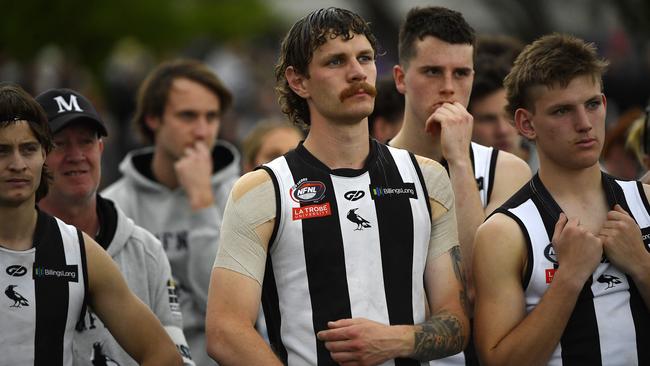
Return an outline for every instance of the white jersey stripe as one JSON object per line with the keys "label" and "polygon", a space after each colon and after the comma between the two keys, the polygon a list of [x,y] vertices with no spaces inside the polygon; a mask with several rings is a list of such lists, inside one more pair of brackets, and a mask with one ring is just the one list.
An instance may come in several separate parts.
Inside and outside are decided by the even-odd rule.
{"label": "white jersey stripe", "polygon": [[[304,248],[301,221],[288,225],[287,221],[291,220],[293,207],[300,207],[299,203],[289,200],[286,195],[280,193],[281,207],[284,209],[276,237],[276,241],[272,244],[271,253],[276,283],[290,282],[294,286],[290,288],[282,286],[277,287],[281,319],[281,335],[283,343],[293,345],[293,352],[288,352],[288,361],[289,365],[309,364],[310,360],[316,359],[316,340],[314,334],[312,318],[312,310],[307,279]],[[285,186],[285,182],[294,182],[293,176],[284,159],[276,159],[273,163],[276,167],[275,174],[282,173],[277,179],[281,193],[288,191],[290,187]],[[309,328],[305,328],[304,324],[309,324]],[[279,242],[279,238],[284,239]]]}
{"label": "white jersey stripe", "polygon": [[354,210],[374,226],[378,222],[373,202],[370,198],[365,196],[361,199],[351,202],[345,199],[345,193],[356,189],[360,178],[364,181],[365,187],[370,185],[369,174],[365,173],[362,177],[355,178],[342,177],[331,175],[332,182],[335,189],[335,195],[339,206],[338,215],[342,226],[347,226],[347,230],[341,230],[345,254],[345,262],[352,317],[358,317],[362,316],[385,324],[389,324],[389,317],[386,310],[387,306],[383,281],[366,281],[370,278],[383,279],[383,275],[380,241],[378,231],[374,230],[367,232],[355,229],[356,224],[345,218],[350,210]]}
{"label": "white jersey stripe", "polygon": [[[425,226],[428,230],[422,230],[422,221],[430,221],[430,215],[426,206],[419,204],[414,200],[410,200],[413,217],[413,240],[414,244],[413,253],[413,273],[424,273],[427,258],[417,254],[422,253],[427,253],[429,239],[431,231],[431,225]],[[418,197],[426,197],[423,187],[417,183],[418,175],[411,161],[410,155],[407,151],[393,148],[389,146],[389,150],[397,164],[398,169],[402,178],[406,182],[411,182],[415,181],[416,192]],[[425,311],[426,303],[425,293],[421,290],[424,286],[424,277],[414,277],[412,284],[412,293],[413,315],[414,324],[422,323],[425,319]]]}
{"label": "white jersey stripe", "polygon": [[[67,264],[80,264],[81,252],[80,244],[78,240],[78,232],[75,227],[68,225],[57,219],[57,223],[60,231],[64,247],[64,251]],[[66,321],[66,330],[64,338],[64,345],[65,349],[70,349],[74,337],[75,327],[80,315],[82,306],[82,302],[68,301],[68,315]],[[78,267],[78,282],[68,282],[69,298],[84,298],[84,271],[80,265]],[[73,356],[72,352],[63,352],[64,364],[72,363]]]}

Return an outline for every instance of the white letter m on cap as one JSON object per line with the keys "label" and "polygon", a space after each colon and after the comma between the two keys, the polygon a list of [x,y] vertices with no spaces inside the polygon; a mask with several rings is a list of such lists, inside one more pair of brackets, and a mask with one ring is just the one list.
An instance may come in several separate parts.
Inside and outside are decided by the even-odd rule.
{"label": "white letter m on cap", "polygon": [[56,101],[59,108],[58,113],[61,113],[67,111],[71,111],[73,110],[79,112],[83,112],[83,110],[79,107],[76,96],[74,95],[70,95],[70,101],[68,104],[63,97],[64,96],[58,96],[53,99]]}

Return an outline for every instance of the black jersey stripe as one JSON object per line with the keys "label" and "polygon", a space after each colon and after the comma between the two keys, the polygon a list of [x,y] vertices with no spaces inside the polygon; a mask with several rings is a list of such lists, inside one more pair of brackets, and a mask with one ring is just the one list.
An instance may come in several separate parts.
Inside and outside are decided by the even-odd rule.
{"label": "black jersey stripe", "polygon": [[431,209],[430,201],[429,199],[430,195],[429,195],[427,186],[425,181],[420,167],[414,154],[413,154],[409,152],[409,155],[414,166],[423,191],[425,195],[426,201],[425,199],[427,209],[429,214],[430,219],[432,214]]}
{"label": "black jersey stripe", "polygon": [[[39,366],[63,364],[64,338],[67,320],[69,295],[68,282],[59,280],[54,280],[43,277],[35,277],[35,316],[36,320],[35,335],[35,352],[34,365]],[[41,236],[35,238],[36,253],[34,267],[35,271],[42,269],[61,268],[66,265],[65,252],[60,230],[56,221],[53,217],[45,215],[39,212],[38,220],[43,222]]]}
{"label": "black jersey stripe", "polygon": [[[288,362],[287,349],[282,341],[281,330],[282,320],[280,310],[279,300],[271,256],[267,255],[265,274],[263,282],[264,284],[262,291],[262,305],[265,317],[269,341],[272,349],[285,366]],[[279,221],[278,217],[275,221]]]}
{"label": "black jersey stripe", "polygon": [[[374,201],[378,223],[384,285],[390,325],[403,324],[413,324],[412,278],[413,258],[413,216],[409,197],[404,195],[376,197]],[[404,183],[392,155],[385,146],[380,146],[378,157],[379,163],[370,170],[370,183],[372,187],[403,187]],[[395,359],[395,366],[420,365],[417,360]],[[385,163],[380,162],[385,159]]]}
{"label": "black jersey stripe", "polygon": [[[334,193],[334,188],[329,173],[316,167],[298,163],[295,159],[306,158],[297,154],[287,154],[286,159],[296,184],[302,177],[307,177],[311,180],[318,181],[325,185],[325,196],[318,204],[329,203],[332,215],[302,220],[302,229],[307,277],[313,316],[313,325],[315,333],[328,329],[327,322],[351,317],[351,307],[345,267],[345,256],[338,213],[338,207]],[[316,346],[318,365],[336,365],[322,341],[316,339]],[[302,202],[301,207],[312,205],[312,202]],[[330,235],[321,235],[328,232]]]}
{"label": "black jersey stripe", "polygon": [[485,205],[487,206],[491,199],[491,195],[494,185],[494,180],[496,169],[496,165],[498,157],[499,151],[498,149],[494,148],[492,151],[490,159],[489,174],[488,184],[487,191],[487,199]]}
{"label": "black jersey stripe", "polygon": [[82,266],[81,271],[83,275],[84,294],[83,301],[78,321],[77,320],[76,330],[81,330],[84,324],[84,321],[87,310],[89,289],[88,282],[88,275],[86,255],[85,244],[82,231],[77,228],[77,235],[79,243],[80,254]]}
{"label": "black jersey stripe", "polygon": [[650,337],[650,313],[636,285],[630,276],[627,277],[630,288],[630,307],[632,314],[632,318],[635,326],[636,334],[637,355],[638,359],[638,365],[650,365],[650,348],[648,344],[644,344]]}
{"label": "black jersey stripe", "polygon": [[592,365],[597,366],[602,364],[600,344],[598,334],[599,334],[593,300],[593,294],[591,290],[592,280],[590,276],[582,289],[579,295],[572,313],[561,337],[560,343],[562,352],[562,360],[564,366],[580,365]]}

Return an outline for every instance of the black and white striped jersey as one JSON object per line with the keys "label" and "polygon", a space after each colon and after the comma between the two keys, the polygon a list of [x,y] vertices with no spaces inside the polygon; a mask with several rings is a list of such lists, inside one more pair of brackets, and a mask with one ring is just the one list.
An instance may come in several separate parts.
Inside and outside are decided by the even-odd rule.
{"label": "black and white striped jersey", "polygon": [[[488,147],[471,141],[470,146],[470,157],[474,174],[482,205],[485,209],[489,203],[493,187],[497,161],[499,150],[492,147]],[[443,159],[440,163],[448,170],[448,165],[447,161]]]}
{"label": "black and white striped jersey", "polygon": [[[650,365],[650,314],[631,278],[604,258],[582,290],[573,312],[549,363],[551,365]],[[551,240],[561,209],[536,174],[520,191],[496,211],[512,218],[518,223],[526,239],[528,254],[528,267],[523,281],[527,311],[531,312],[540,301],[551,281],[558,265]],[[618,180],[602,172],[602,180],[608,203],[612,207],[618,203],[633,217],[641,229],[646,247],[650,251],[648,233],[650,229],[650,207],[640,182]]]}
{"label": "black and white striped jersey", "polygon": [[[290,365],[335,365],[323,343],[316,339],[316,332],[327,329],[327,322],[352,317],[363,317],[386,324],[412,324],[424,321],[426,301],[423,280],[431,229],[431,219],[427,189],[415,157],[407,151],[386,146],[371,140],[370,154],[363,169],[330,169],[312,155],[300,144],[297,149],[271,162],[264,167],[272,177],[276,192],[276,225],[269,247],[263,289],[263,302],[270,342],[283,363]],[[390,360],[386,365],[421,365],[417,360]]]}
{"label": "black and white striped jersey", "polygon": [[0,285],[4,291],[0,305],[0,365],[72,365],[72,342],[75,326],[84,311],[84,298],[87,291],[87,275],[84,243],[79,230],[39,210],[34,237],[34,247],[25,251],[14,251],[0,247]]}

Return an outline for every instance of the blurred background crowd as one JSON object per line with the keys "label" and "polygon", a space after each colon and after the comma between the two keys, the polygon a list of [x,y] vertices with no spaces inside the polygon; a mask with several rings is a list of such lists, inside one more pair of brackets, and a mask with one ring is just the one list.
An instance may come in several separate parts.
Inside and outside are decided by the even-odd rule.
{"label": "blurred background crowd", "polygon": [[461,12],[479,34],[514,36],[527,43],[541,35],[552,32],[567,32],[597,44],[600,53],[612,62],[603,82],[608,102],[608,135],[602,158],[604,169],[621,178],[636,178],[645,170],[625,143],[631,124],[644,113],[650,90],[650,0],[459,0],[455,1],[377,0],[300,1],[284,0],[123,0],[101,1],[68,0],[64,1],[7,1],[3,3],[3,19],[0,23],[2,38],[0,45],[0,80],[18,83],[34,96],[50,88],[72,88],[89,97],[107,123],[110,131],[104,155],[102,186],[108,185],[119,177],[117,165],[128,151],[141,144],[130,122],[134,107],[137,88],[147,73],[161,61],[182,57],[203,60],[214,70],[234,94],[234,106],[221,124],[221,138],[240,146],[242,140],[258,121],[282,118],[276,99],[273,67],[277,58],[280,39],[294,21],[313,9],[330,6],[349,8],[369,21],[385,53],[377,62],[379,77],[390,75],[392,67],[397,61],[397,40],[399,23],[410,8],[419,5],[442,5]]}

